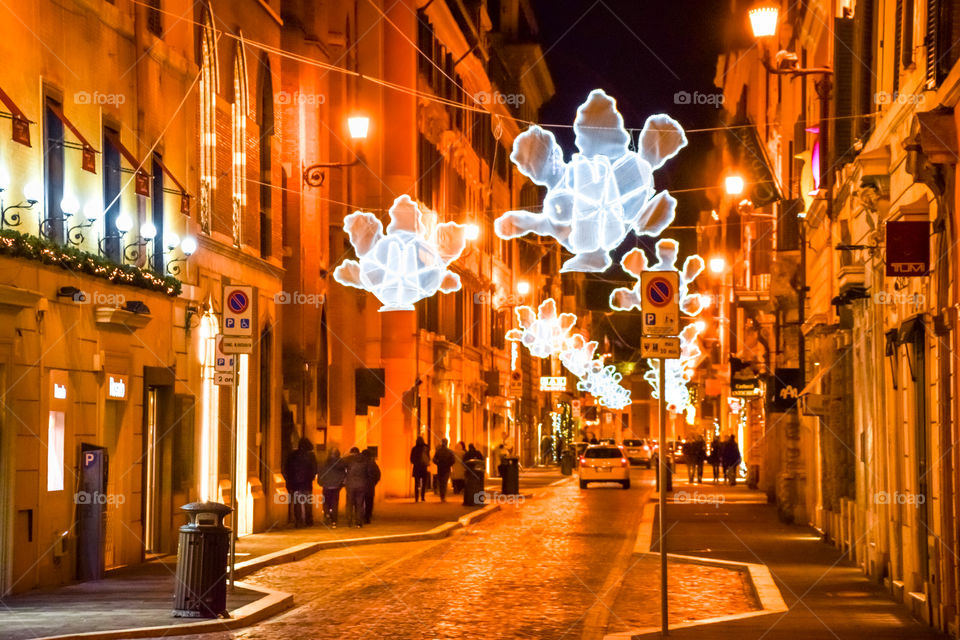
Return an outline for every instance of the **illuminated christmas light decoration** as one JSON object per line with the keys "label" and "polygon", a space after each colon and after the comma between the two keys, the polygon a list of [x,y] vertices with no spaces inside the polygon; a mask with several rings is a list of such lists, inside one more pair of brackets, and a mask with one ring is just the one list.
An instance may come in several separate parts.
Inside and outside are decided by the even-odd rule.
{"label": "illuminated christmas light decoration", "polygon": [[603,272],[611,265],[610,251],[618,246],[631,230],[638,235],[657,236],[674,221],[676,200],[665,191],[655,192],[653,173],[688,143],[680,124],[665,114],[649,116],[639,136],[639,151],[630,150],[631,138],[613,99],[600,89],[591,92],[579,109],[573,126],[578,152],[565,164],[562,151],[552,133],[536,125],[516,137],[510,158],[519,170],[536,184],[547,188],[542,213],[510,210],[495,221],[495,233],[503,239],[511,239],[530,233],[552,237],[575,256],[562,265],[561,271]]}
{"label": "illuminated christmas light decoration", "polygon": [[[668,359],[665,363],[666,397],[667,409],[675,413],[684,413],[691,404],[687,383],[692,379],[696,367],[701,359],[702,353],[699,347],[698,337],[704,328],[704,323],[696,322],[687,325],[680,331],[681,355],[679,359]],[[643,377],[651,386],[653,390],[651,396],[655,399],[660,399],[659,364],[657,360],[647,359],[648,368]]]}
{"label": "illuminated christmas light decoration", "polygon": [[[677,241],[670,239],[660,239],[655,246],[657,262],[651,267],[643,250],[636,248],[627,253],[621,260],[623,270],[638,280],[633,288],[617,288],[611,293],[609,301],[611,309],[618,311],[627,311],[641,307],[642,292],[640,288],[640,279],[642,271],[677,271],[676,264],[679,246]],[[704,270],[704,260],[698,255],[693,255],[686,258],[682,269],[679,273],[679,288],[678,293],[681,311],[688,316],[697,316],[706,305],[706,299],[702,294],[690,293],[689,286]]]}
{"label": "illuminated christmas light decoration", "polygon": [[438,292],[449,293],[461,289],[460,276],[446,268],[465,250],[466,234],[464,225],[453,222],[439,223],[428,236],[419,206],[408,195],[400,195],[394,202],[389,211],[390,222],[384,235],[381,221],[372,213],[357,211],[345,216],[344,227],[360,260],[346,260],[334,271],[334,279],[343,285],[363,289],[373,293],[383,305],[378,311],[413,310],[415,302],[434,295]]}
{"label": "illuminated christmas light decoration", "polygon": [[557,355],[565,368],[578,378],[578,389],[592,394],[602,406],[619,409],[631,404],[630,392],[619,384],[622,377],[612,365],[605,366],[602,358],[594,358],[598,343],[588,340],[580,333],[571,333],[577,318],[575,314],[567,313],[557,314],[556,302],[553,298],[543,301],[535,313],[532,307],[525,306],[517,307],[516,314],[520,329],[510,329],[504,337],[515,344],[523,344],[534,357],[545,358]]}
{"label": "illuminated christmas light decoration", "polygon": [[562,313],[558,315],[556,301],[551,298],[541,303],[535,312],[531,306],[518,306],[515,311],[520,329],[510,329],[505,336],[506,340],[518,342],[527,348],[534,357],[544,358],[560,354],[564,349],[567,342],[571,337],[570,333],[577,319],[577,315],[570,313]]}

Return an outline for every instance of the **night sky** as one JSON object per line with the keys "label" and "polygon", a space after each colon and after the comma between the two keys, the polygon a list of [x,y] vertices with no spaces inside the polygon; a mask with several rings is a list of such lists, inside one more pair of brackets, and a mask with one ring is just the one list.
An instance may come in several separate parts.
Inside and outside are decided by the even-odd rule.
{"label": "night sky", "polygon": [[[646,0],[532,0],[540,27],[540,41],[557,90],[554,97],[544,107],[540,121],[547,124],[572,124],[577,108],[592,89],[601,88],[615,98],[628,128],[640,128],[649,114],[666,113],[678,120],[685,129],[719,126],[721,110],[711,105],[675,104],[676,92],[717,94],[713,80],[724,31],[725,4],[716,0],[674,0],[670,2],[653,2]],[[710,186],[715,178],[705,175],[706,164],[711,161],[713,133],[688,133],[689,146],[656,173],[657,187],[678,190]],[[634,246],[643,246],[651,253],[653,243],[640,241],[631,233],[615,256],[615,265],[604,274],[588,276],[588,306],[598,311],[608,310],[606,299],[614,285],[633,285],[619,267],[619,257]],[[610,334],[617,356],[632,360],[635,314],[620,314],[616,318],[617,331]],[[674,194],[679,201],[676,226],[695,225],[700,210],[710,207],[701,191]],[[696,251],[696,234],[691,230],[667,230],[665,236],[679,239],[681,258]],[[568,156],[575,151],[570,128],[551,128]],[[604,313],[611,323],[615,320],[610,313]]]}

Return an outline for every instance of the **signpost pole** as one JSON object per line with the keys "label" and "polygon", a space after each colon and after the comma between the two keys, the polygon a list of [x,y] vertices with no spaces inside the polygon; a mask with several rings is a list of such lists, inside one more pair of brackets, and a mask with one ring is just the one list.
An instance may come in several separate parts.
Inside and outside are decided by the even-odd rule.
{"label": "signpost pole", "polygon": [[237,484],[237,458],[238,446],[237,435],[238,413],[238,370],[238,357],[234,356],[233,361],[232,407],[231,444],[231,472],[230,477],[232,517],[233,524],[231,528],[230,545],[230,564],[229,575],[231,592],[235,587],[236,545],[239,525],[238,518],[238,510],[239,506]]}
{"label": "signpost pole", "polygon": [[658,457],[659,490],[659,530],[660,564],[661,620],[661,632],[663,636],[669,635],[668,620],[667,579],[667,555],[665,535],[666,498],[667,482],[667,471],[665,432],[666,434],[665,365],[666,359],[662,357],[659,360],[659,371],[660,389],[658,430],[660,453]]}

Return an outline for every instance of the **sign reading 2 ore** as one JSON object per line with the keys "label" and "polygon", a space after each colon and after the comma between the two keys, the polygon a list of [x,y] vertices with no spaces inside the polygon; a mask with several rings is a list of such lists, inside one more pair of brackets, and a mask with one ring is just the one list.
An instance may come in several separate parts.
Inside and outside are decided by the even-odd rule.
{"label": "sign reading 2 ore", "polygon": [[679,273],[675,271],[643,271],[641,276],[642,306],[642,335],[647,336],[677,336],[679,332]]}
{"label": "sign reading 2 ore", "polygon": [[253,286],[230,286],[224,286],[223,293],[223,335],[232,336],[253,336]]}

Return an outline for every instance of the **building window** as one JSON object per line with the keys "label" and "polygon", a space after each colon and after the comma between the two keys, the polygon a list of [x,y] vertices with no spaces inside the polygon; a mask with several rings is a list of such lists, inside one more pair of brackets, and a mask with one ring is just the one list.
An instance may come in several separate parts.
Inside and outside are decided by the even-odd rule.
{"label": "building window", "polygon": [[105,128],[103,137],[102,154],[103,176],[103,195],[104,211],[102,236],[103,240],[103,251],[110,259],[116,262],[121,262],[121,246],[120,235],[116,226],[116,222],[121,206],[120,198],[121,184],[121,163],[120,152],[110,139],[112,134],[118,136],[118,132]]}
{"label": "building window", "polygon": [[208,311],[201,320],[199,349],[202,356],[201,419],[200,452],[199,497],[201,501],[218,500],[219,474],[219,388],[214,382],[216,350],[216,341],[219,330],[218,320],[212,311]]}
{"label": "building window", "polygon": [[65,413],[61,411],[50,411],[48,419],[48,432],[47,451],[48,455],[47,470],[47,491],[60,491],[64,489],[65,418]]}
{"label": "building window", "polygon": [[148,31],[158,37],[162,37],[162,23],[161,0],[147,0],[147,27]]}
{"label": "building window", "polygon": [[232,198],[233,232],[234,244],[239,247],[242,241],[242,230],[243,215],[246,205],[246,120],[248,100],[245,59],[242,46],[238,43],[234,60],[234,99],[232,107],[232,127],[233,153],[232,174],[233,194]]}
{"label": "building window", "polygon": [[155,228],[155,234],[152,244],[152,256],[148,263],[157,274],[163,275],[165,271],[164,256],[164,233],[165,229],[164,220],[165,215],[164,202],[164,177],[162,167],[162,160],[159,154],[154,154],[152,173],[151,207],[152,211],[152,222]]}
{"label": "building window", "polygon": [[260,252],[263,259],[271,256],[272,229],[271,218],[272,190],[271,178],[272,172],[272,141],[274,133],[274,119],[272,77],[269,61],[265,56],[261,61],[258,113],[259,123],[260,205]]}
{"label": "building window", "polygon": [[45,196],[45,212],[39,228],[40,236],[61,244],[64,240],[64,218],[61,206],[64,189],[64,125],[55,112],[62,106],[48,96],[44,113],[44,167],[46,191]]}
{"label": "building window", "polygon": [[199,92],[200,114],[200,193],[198,198],[200,211],[199,218],[202,231],[209,234],[211,229],[212,205],[213,192],[216,187],[216,94],[218,85],[216,44],[211,14],[208,8],[204,7],[201,18],[201,25],[198,35],[200,42],[200,64],[201,70]]}

